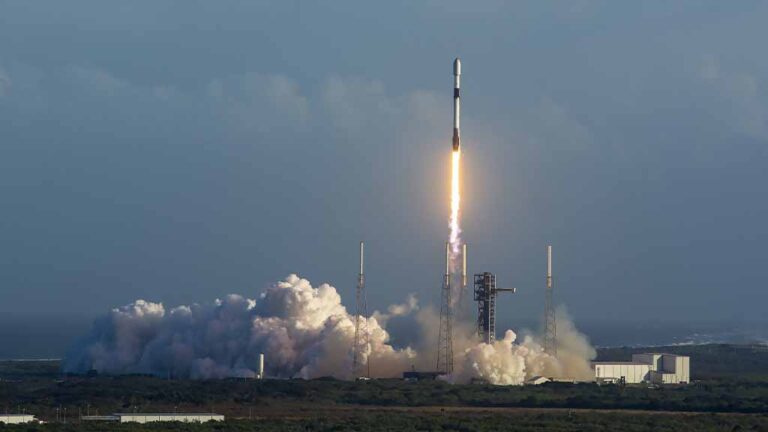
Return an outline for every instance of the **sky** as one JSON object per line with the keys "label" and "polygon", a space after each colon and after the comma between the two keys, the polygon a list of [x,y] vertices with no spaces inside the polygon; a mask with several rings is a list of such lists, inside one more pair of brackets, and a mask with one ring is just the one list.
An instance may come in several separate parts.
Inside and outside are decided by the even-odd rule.
{"label": "sky", "polygon": [[499,299],[500,321],[510,325],[542,316],[547,244],[553,244],[556,299],[578,321],[765,321],[768,271],[764,244],[768,243],[768,58],[764,54],[768,3],[755,1],[561,1],[216,2],[151,0],[153,1],[0,1],[0,316],[86,320],[139,298],[175,305],[206,302],[233,292],[255,298],[262,289],[292,273],[337,287],[348,307],[354,304],[358,242],[365,239],[368,307],[382,310],[415,292],[423,305],[438,304],[444,243],[447,239],[453,58],[462,57],[463,236],[468,244],[470,272],[494,271],[501,285],[517,287],[518,293]]}

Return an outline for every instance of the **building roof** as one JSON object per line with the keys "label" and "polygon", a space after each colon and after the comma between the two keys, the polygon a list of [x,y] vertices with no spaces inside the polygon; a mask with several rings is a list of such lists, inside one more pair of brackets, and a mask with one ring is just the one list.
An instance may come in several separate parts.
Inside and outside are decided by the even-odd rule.
{"label": "building roof", "polygon": [[685,357],[689,357],[689,356],[678,354],[671,353],[653,352],[646,352],[644,353],[636,353],[633,355],[657,355],[666,356]]}
{"label": "building roof", "polygon": [[222,414],[212,413],[191,413],[179,412],[177,413],[114,413],[113,416],[219,416]]}
{"label": "building roof", "polygon": [[629,365],[650,366],[648,365],[650,364],[641,362],[613,361],[600,361],[598,362],[592,362],[593,365]]}

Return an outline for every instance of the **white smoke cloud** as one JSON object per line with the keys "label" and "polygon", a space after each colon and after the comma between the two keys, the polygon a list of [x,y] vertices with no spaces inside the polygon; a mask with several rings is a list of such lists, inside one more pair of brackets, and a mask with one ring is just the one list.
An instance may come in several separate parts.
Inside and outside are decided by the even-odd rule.
{"label": "white smoke cloud", "polygon": [[[259,353],[265,353],[267,376],[312,378],[323,376],[351,378],[351,348],[354,336],[354,317],[347,312],[336,289],[325,283],[314,289],[306,279],[292,275],[270,287],[255,301],[236,295],[230,295],[209,305],[180,306],[167,311],[162,304],[139,300],[129,305],[114,309],[105,317],[96,322],[90,334],[73,349],[64,362],[65,371],[82,372],[92,369],[105,373],[147,373],[164,376],[168,375],[197,378],[213,378],[233,376],[254,376],[257,369]],[[388,344],[389,335],[372,316],[367,322],[370,334],[370,345],[363,355],[363,362],[372,361],[372,374],[380,377],[397,376],[415,355],[410,349],[396,349]]]}
{"label": "white smoke cloud", "polygon": [[[265,353],[267,376],[309,379],[324,376],[352,379],[352,351],[355,317],[347,312],[336,289],[326,283],[314,288],[307,280],[291,274],[284,280],[269,287],[255,301],[233,294],[207,305],[180,306],[168,310],[161,304],[141,300],[113,310],[95,322],[91,332],[74,347],[64,361],[64,370],[70,372],[84,372],[92,369],[109,374],[144,373],[165,376],[200,378],[253,377],[257,372],[259,353]],[[502,385],[520,384],[533,375],[558,376],[582,379],[590,377],[589,362],[595,352],[562,312],[559,318],[558,359],[547,355],[533,336],[526,336],[518,343],[516,333],[508,329],[504,337],[493,344],[478,343],[471,324],[458,322],[455,326],[456,371],[448,380],[465,383],[475,378]],[[370,363],[372,377],[398,377],[413,366],[426,370],[434,369],[434,353],[439,317],[432,308],[419,310],[418,300],[411,294],[404,304],[390,306],[386,313],[375,312],[367,321],[370,343],[362,352],[362,364]],[[413,347],[395,348],[385,327],[388,318],[413,314],[417,311],[415,322],[422,328],[413,330],[421,335]]]}
{"label": "white smoke cloud", "polygon": [[504,337],[491,344],[464,342],[466,346],[453,376],[448,379],[454,382],[468,382],[474,379],[480,379],[496,385],[522,385],[525,380],[534,376],[580,380],[590,380],[593,376],[589,361],[595,358],[596,353],[585,336],[578,331],[564,309],[557,309],[557,355],[553,356],[545,353],[540,338],[536,335],[524,335],[521,341],[513,330],[506,330]]}
{"label": "white smoke cloud", "polygon": [[414,312],[419,310],[418,298],[412,293],[407,296],[406,303],[390,305],[387,309],[387,313],[382,313],[375,310],[372,316],[382,326],[386,325],[390,318],[404,316],[412,314]]}

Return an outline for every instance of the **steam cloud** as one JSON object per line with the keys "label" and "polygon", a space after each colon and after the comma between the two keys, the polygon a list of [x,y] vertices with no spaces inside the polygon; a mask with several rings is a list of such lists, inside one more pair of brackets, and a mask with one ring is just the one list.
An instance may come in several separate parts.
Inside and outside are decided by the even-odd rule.
{"label": "steam cloud", "polygon": [[570,318],[562,308],[557,313],[558,332],[557,337],[557,357],[545,353],[541,342],[533,335],[526,335],[518,342],[517,334],[511,330],[506,331],[504,337],[491,344],[479,343],[465,348],[463,359],[459,363],[452,380],[456,382],[466,382],[475,379],[482,379],[492,384],[507,385],[519,385],[529,378],[536,376],[563,378],[578,380],[590,380],[593,376],[589,361],[595,358],[596,353],[585,336],[576,330]]}
{"label": "steam cloud", "polygon": [[[313,288],[308,280],[291,274],[284,280],[269,287],[255,301],[234,294],[208,305],[181,306],[168,310],[161,304],[140,300],[113,310],[95,322],[91,331],[71,349],[64,361],[64,371],[80,373],[93,369],[106,374],[146,373],[162,376],[201,378],[252,377],[256,375],[259,354],[264,352],[266,359],[266,376],[272,377],[309,379],[324,376],[352,379],[352,346],[354,338],[354,316],[346,310],[336,289],[326,283]],[[456,345],[456,372],[447,380],[465,383],[476,377],[494,384],[521,384],[526,378],[536,375],[586,378],[590,375],[589,360],[594,357],[594,351],[567,319],[558,320],[559,351],[557,359],[546,355],[534,336],[526,336],[517,344],[515,332],[507,331],[504,338],[491,345],[477,342],[469,326],[457,326]],[[370,344],[362,354],[362,363],[370,362],[373,377],[398,377],[413,365],[425,370],[434,368],[434,346],[439,318],[431,308],[420,308],[415,297],[410,296],[405,304],[390,306],[386,313],[374,312],[367,320]],[[420,327],[421,339],[414,347],[395,348],[385,327],[388,320],[413,314]]]}

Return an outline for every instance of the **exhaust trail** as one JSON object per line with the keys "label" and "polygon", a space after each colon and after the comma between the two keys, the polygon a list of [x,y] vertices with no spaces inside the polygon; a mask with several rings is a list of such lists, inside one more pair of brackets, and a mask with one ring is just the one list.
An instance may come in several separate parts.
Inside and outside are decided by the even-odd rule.
{"label": "exhaust trail", "polygon": [[455,272],[455,265],[459,256],[461,248],[461,243],[460,209],[460,203],[461,199],[460,192],[460,151],[453,151],[452,156],[451,183],[450,230],[450,236],[449,240],[451,247],[452,272]]}

